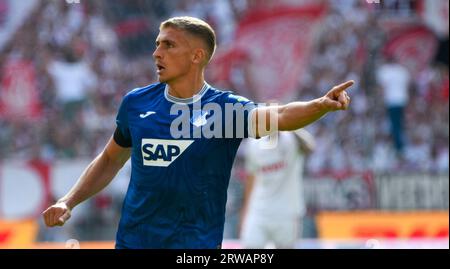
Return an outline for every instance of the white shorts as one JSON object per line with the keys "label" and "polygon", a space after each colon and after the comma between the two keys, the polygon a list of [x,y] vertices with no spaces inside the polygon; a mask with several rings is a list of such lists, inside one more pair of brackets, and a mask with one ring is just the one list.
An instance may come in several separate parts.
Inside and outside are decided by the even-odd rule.
{"label": "white shorts", "polygon": [[242,243],[244,248],[257,249],[266,249],[271,242],[275,248],[287,249],[288,248],[294,248],[296,242],[301,232],[301,222],[300,217],[278,217],[274,216],[270,218],[252,215],[248,215],[243,224],[241,236]]}

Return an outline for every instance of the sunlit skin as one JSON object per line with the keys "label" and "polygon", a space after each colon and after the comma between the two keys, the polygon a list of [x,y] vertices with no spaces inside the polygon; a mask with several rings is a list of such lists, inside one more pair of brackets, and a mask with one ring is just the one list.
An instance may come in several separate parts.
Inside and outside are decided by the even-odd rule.
{"label": "sunlit skin", "polygon": [[201,88],[204,82],[204,77],[203,70],[207,61],[207,52],[203,43],[200,39],[182,30],[171,27],[162,28],[156,40],[156,48],[153,54],[153,57],[157,68],[158,80],[169,85],[169,94],[176,97],[183,98],[189,98],[196,94]]}

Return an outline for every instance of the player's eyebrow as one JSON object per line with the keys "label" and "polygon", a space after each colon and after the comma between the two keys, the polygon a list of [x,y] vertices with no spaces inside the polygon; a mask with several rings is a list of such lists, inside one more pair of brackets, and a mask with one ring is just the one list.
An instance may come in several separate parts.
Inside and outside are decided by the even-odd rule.
{"label": "player's eyebrow", "polygon": [[157,46],[162,43],[166,45],[170,45],[168,44],[173,45],[177,43],[173,40],[167,39],[158,39],[155,41],[155,45]]}

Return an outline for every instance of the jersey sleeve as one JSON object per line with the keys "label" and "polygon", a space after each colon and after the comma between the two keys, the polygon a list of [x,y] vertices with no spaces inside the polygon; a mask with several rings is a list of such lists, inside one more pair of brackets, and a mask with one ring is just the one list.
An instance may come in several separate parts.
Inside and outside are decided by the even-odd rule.
{"label": "jersey sleeve", "polygon": [[129,128],[128,117],[128,104],[130,96],[128,93],[123,99],[120,105],[116,118],[116,123],[117,127],[115,132],[114,135],[114,139],[117,144],[123,147],[131,147],[132,145],[132,141],[130,132]]}
{"label": "jersey sleeve", "polygon": [[[226,135],[228,131],[233,130],[233,138],[242,138],[255,137],[254,124],[252,119],[252,115],[255,111],[257,104],[244,97],[243,97],[230,92],[226,93],[224,102],[225,104],[225,137],[229,137],[230,134]],[[226,117],[232,114],[226,110],[231,108],[231,106],[233,110],[232,117]]]}

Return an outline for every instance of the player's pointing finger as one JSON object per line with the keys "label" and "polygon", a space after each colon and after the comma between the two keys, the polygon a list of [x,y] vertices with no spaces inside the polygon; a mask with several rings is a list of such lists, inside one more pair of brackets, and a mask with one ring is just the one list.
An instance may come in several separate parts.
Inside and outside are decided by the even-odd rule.
{"label": "player's pointing finger", "polygon": [[345,90],[354,84],[354,82],[355,81],[351,80],[349,81],[348,81],[334,87],[333,90],[335,94],[339,94],[341,92]]}

